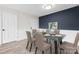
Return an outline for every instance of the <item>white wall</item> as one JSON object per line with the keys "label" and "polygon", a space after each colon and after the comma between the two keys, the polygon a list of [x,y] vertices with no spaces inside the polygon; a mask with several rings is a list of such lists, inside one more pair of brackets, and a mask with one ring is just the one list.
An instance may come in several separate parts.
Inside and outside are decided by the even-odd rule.
{"label": "white wall", "polygon": [[22,39],[26,38],[26,35],[25,31],[31,30],[31,26],[33,28],[38,28],[39,24],[38,26],[39,23],[37,22],[39,22],[37,17],[32,16],[27,14],[19,13],[18,14],[18,27],[17,27],[19,32],[18,33],[18,39]]}
{"label": "white wall", "polygon": [[[15,10],[8,8],[0,6],[0,8],[3,12],[3,10],[8,11],[17,15],[17,40],[21,40],[27,38],[25,31],[30,30],[31,26],[33,28],[38,28],[39,24],[39,20],[38,17],[25,13]],[[0,40],[1,40],[1,39],[0,38]]]}
{"label": "white wall", "polygon": [[[0,27],[0,45],[1,43],[1,25]],[[0,26],[1,24],[1,8],[0,10]]]}
{"label": "white wall", "polygon": [[65,34],[65,38],[64,36],[63,41],[65,41],[69,42],[74,43],[76,35],[79,31],[75,30],[61,30],[60,32],[61,34]]}

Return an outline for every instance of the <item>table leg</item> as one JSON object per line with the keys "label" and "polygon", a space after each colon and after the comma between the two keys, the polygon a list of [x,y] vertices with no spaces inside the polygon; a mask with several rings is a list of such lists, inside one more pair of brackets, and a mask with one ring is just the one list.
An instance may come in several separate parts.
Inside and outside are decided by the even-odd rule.
{"label": "table leg", "polygon": [[[58,54],[58,45],[61,44],[62,44],[62,40],[61,40],[57,42],[57,40],[54,41],[55,47],[55,54]],[[58,42],[59,42],[59,43],[58,44]]]}
{"label": "table leg", "polygon": [[55,54],[59,54],[58,53],[57,41],[54,41],[55,47]]}
{"label": "table leg", "polygon": [[59,41],[61,45],[62,43],[62,38],[59,38]]}

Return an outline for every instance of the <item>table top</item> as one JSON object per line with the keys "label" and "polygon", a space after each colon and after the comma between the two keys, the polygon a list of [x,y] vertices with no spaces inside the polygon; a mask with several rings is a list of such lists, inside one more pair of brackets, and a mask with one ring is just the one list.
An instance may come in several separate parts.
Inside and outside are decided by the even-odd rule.
{"label": "table top", "polygon": [[43,35],[46,37],[47,36],[58,37],[64,37],[66,35],[62,34],[58,34],[54,35],[48,34]]}

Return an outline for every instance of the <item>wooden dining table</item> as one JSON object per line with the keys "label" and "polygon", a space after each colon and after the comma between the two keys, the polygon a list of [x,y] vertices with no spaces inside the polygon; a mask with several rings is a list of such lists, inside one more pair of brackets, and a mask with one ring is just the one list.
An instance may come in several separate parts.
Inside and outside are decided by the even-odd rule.
{"label": "wooden dining table", "polygon": [[[54,48],[55,46],[55,54],[58,54],[58,48],[59,44],[62,44],[62,40],[65,35],[63,34],[55,34],[57,35],[51,34],[45,34],[44,36],[47,40],[48,41],[52,41],[50,40],[54,41],[54,46],[55,44]],[[51,43],[53,42],[48,42]]]}

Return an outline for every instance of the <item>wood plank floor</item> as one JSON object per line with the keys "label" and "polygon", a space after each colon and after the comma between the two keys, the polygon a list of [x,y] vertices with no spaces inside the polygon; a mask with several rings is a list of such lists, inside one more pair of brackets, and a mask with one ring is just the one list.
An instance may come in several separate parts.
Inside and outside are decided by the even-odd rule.
{"label": "wood plank floor", "polygon": [[[35,51],[34,47],[33,47],[31,52],[29,52],[30,45],[29,47],[28,45],[28,49],[26,49],[27,41],[26,39],[24,40],[13,42],[8,43],[0,45],[0,54],[34,54],[35,52]],[[37,53],[40,54],[42,53],[38,50]],[[45,52],[48,53],[49,53],[49,51]]]}
{"label": "wood plank floor", "polygon": [[27,40],[22,40],[20,41],[12,42],[0,45],[0,54],[33,54],[35,52],[28,52],[30,51],[26,50],[26,46]]}
{"label": "wood plank floor", "polygon": [[[35,50],[33,47],[32,50],[33,51],[29,52],[29,45],[27,50],[26,48],[27,42],[26,38],[25,40],[17,41],[4,44],[0,45],[0,54],[34,54]],[[49,50],[48,51],[47,50],[45,54],[49,54],[50,53]],[[40,54],[42,53],[38,50],[38,52],[36,53]],[[66,54],[66,53],[65,52],[65,54]]]}

